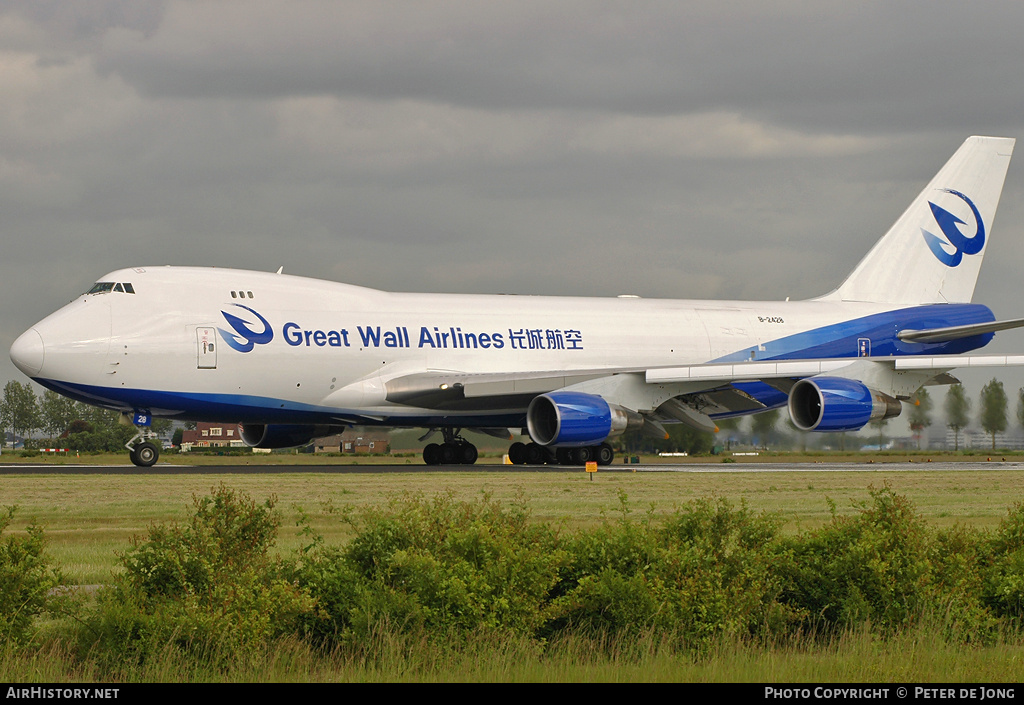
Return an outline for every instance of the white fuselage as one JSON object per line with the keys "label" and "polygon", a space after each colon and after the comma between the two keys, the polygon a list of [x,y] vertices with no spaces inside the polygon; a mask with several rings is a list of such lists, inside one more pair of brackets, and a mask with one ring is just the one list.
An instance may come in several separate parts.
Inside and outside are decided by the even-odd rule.
{"label": "white fuselage", "polygon": [[[894,308],[886,305],[827,302],[714,302],[646,299],[389,293],[365,288],[285,275],[213,268],[149,267],[114,271],[100,281],[131,284],[135,294],[116,291],[83,295],[33,327],[42,345],[39,368],[25,371],[40,382],[114,408],[189,417],[178,397],[230,399],[235,406],[251,405],[246,420],[279,419],[286,410],[350,412],[398,420],[422,415],[415,409],[386,401],[382,386],[393,377],[429,371],[450,371],[479,374],[587,370],[638,370],[702,363],[722,359],[760,359],[767,343]],[[856,344],[844,356],[857,357]]]}

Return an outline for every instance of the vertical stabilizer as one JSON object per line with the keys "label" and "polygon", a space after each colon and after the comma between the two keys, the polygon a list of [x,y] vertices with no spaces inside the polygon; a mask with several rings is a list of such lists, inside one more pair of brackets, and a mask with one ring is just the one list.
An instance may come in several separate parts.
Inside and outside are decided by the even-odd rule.
{"label": "vertical stabilizer", "polygon": [[840,287],[821,299],[901,304],[948,303],[968,303],[972,297],[983,257],[988,245],[992,225],[1015,140],[1010,138],[972,136],[968,138],[891,228],[875,245]]}

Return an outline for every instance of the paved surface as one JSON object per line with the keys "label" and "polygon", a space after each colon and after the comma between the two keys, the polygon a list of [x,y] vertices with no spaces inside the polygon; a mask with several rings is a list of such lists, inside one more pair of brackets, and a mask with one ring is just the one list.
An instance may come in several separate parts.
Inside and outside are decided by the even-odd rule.
{"label": "paved surface", "polygon": [[[519,473],[530,472],[568,473],[584,471],[580,466],[521,466],[480,464],[476,465],[428,466],[424,464],[376,465],[194,466],[162,464],[145,469],[128,464],[118,466],[13,464],[0,464],[0,475],[26,474],[51,475],[55,474],[154,475],[199,474],[211,475],[224,474],[273,474],[296,473],[321,474],[351,474],[441,472]],[[706,463],[633,465],[615,464],[599,468],[599,473],[617,472],[680,473],[728,473],[751,472],[767,473],[788,472],[904,472],[941,471],[945,472],[990,470],[995,471],[1018,470],[1024,472],[1024,462],[1009,462],[978,460],[951,462],[933,462],[781,463]]]}

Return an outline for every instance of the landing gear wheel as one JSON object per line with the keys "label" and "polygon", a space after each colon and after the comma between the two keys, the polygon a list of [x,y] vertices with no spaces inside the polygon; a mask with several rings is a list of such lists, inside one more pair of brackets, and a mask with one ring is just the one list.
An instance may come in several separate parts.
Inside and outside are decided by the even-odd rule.
{"label": "landing gear wheel", "polygon": [[508,454],[510,462],[515,465],[523,465],[527,463],[527,451],[526,444],[519,442],[515,442],[509,447]]}
{"label": "landing gear wheel", "polygon": [[159,449],[155,444],[148,442],[143,442],[133,448],[130,452],[130,458],[133,464],[140,467],[150,467],[154,465],[159,458]]}
{"label": "landing gear wheel", "polygon": [[[445,441],[441,444],[431,443],[424,447],[423,456],[426,465],[474,464],[478,458],[478,451],[475,445],[467,441],[459,435],[459,429],[444,426],[441,430]],[[420,440],[424,440],[435,431],[433,429]]]}
{"label": "landing gear wheel", "polygon": [[449,465],[457,463],[459,454],[458,451],[458,446],[454,443],[447,442],[440,445],[440,464]]}
{"label": "landing gear wheel", "polygon": [[604,466],[610,465],[614,459],[614,451],[610,445],[606,443],[603,443],[597,447],[596,457],[597,465]]}
{"label": "landing gear wheel", "polygon": [[457,463],[470,465],[475,463],[478,457],[478,451],[475,445],[468,442],[462,442],[457,444]]}
{"label": "landing gear wheel", "polygon": [[595,453],[592,447],[585,446],[572,449],[571,457],[576,465],[584,465],[588,462],[594,460]]}
{"label": "landing gear wheel", "polygon": [[149,423],[151,417],[148,411],[135,410],[134,415],[122,411],[122,418],[126,420],[132,418],[131,424],[137,428],[137,433],[125,444],[125,448],[129,450],[129,456],[132,463],[139,467],[151,467],[158,461],[160,452],[160,447],[149,440],[158,437],[152,430]]}
{"label": "landing gear wheel", "polygon": [[546,463],[548,459],[548,454],[546,449],[542,446],[534,442],[532,442],[526,445],[526,460],[528,465],[542,465]]}
{"label": "landing gear wheel", "polygon": [[426,465],[438,465],[441,461],[441,448],[439,444],[434,443],[430,443],[423,449],[423,459]]}

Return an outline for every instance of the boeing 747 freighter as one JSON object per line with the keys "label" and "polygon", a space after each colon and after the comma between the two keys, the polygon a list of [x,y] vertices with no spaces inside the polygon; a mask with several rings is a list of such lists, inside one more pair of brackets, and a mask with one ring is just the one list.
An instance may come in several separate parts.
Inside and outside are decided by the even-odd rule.
{"label": "boeing 747 freighter", "polygon": [[873,419],[893,417],[921,385],[950,383],[955,367],[1024,365],[1024,356],[975,355],[998,331],[1024,325],[1024,319],[997,321],[988,307],[971,302],[1015,140],[971,136],[846,279],[832,292],[808,301],[718,301],[393,293],[282,274],[202,267],[137,267],[110,272],[76,300],[31,327],[13,343],[10,354],[17,367],[36,382],[63,395],[130,415],[140,431],[128,445],[135,465],[152,466],[159,454],[148,427],[151,417],[239,422],[244,442],[260,449],[298,446],[352,424],[425,429],[441,433],[443,442],[427,444],[422,455],[427,464],[475,463],[478,450],[460,435],[467,428],[502,436],[529,435],[529,442],[512,442],[508,454],[514,463],[611,463],[611,439],[634,427],[664,435],[666,424],[681,423],[712,432],[718,419],[786,406],[794,424],[803,431],[856,431]]}

